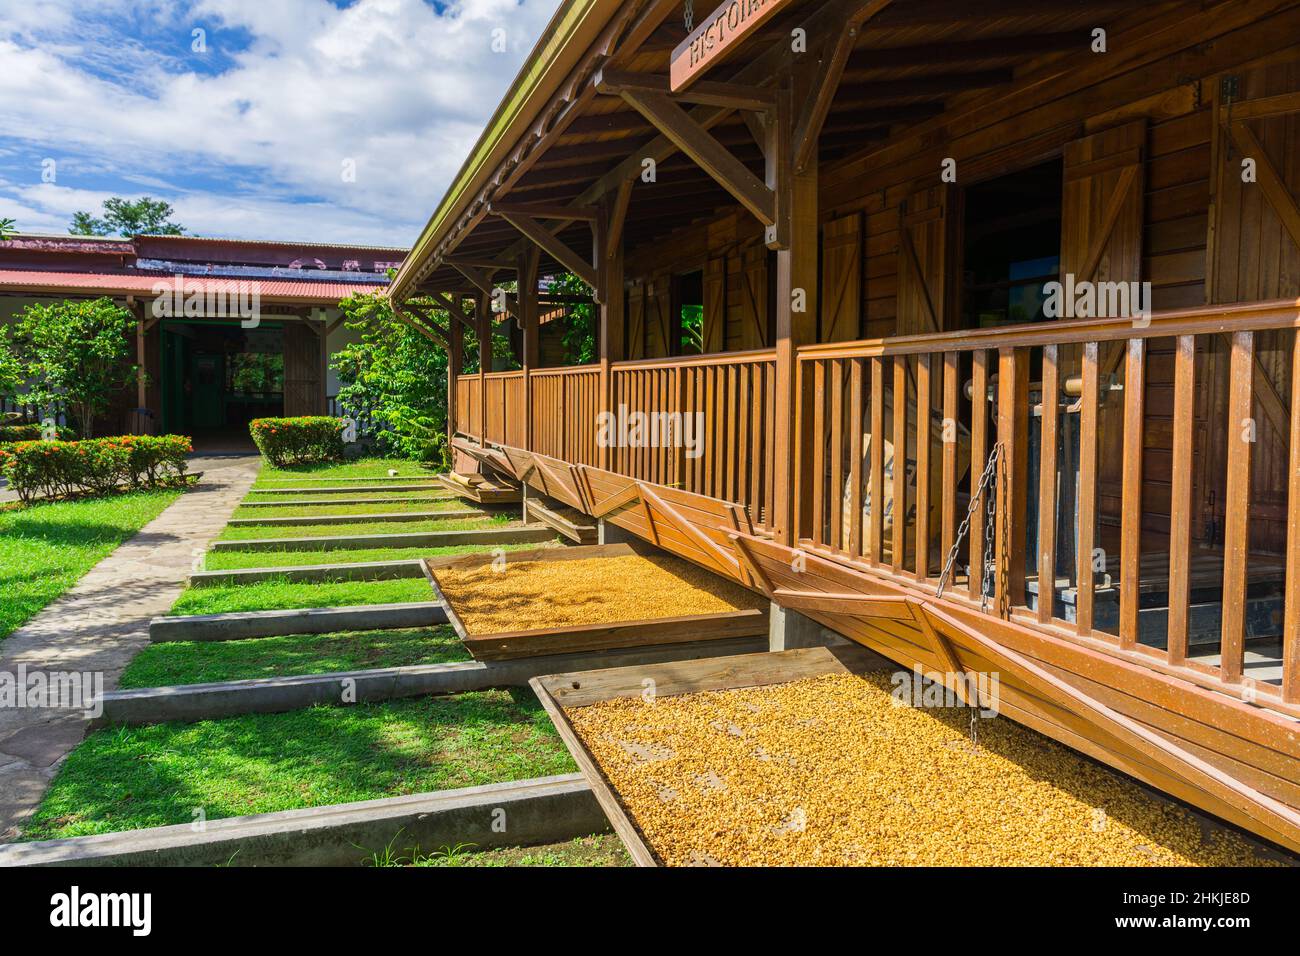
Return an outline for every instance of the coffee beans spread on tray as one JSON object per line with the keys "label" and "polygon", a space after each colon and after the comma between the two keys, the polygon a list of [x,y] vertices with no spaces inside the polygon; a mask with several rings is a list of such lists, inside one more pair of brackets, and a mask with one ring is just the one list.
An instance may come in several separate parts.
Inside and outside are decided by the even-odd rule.
{"label": "coffee beans spread on tray", "polygon": [[1258,862],[1245,840],[1217,828],[1206,842],[1197,819],[1176,804],[1155,798],[1125,778],[1006,718],[979,719],[975,744],[970,738],[970,712],[964,708],[916,708],[895,698],[889,670],[863,676],[836,674],[771,686],[650,698],[615,699],[565,712],[654,853],[668,865],[1243,865]]}

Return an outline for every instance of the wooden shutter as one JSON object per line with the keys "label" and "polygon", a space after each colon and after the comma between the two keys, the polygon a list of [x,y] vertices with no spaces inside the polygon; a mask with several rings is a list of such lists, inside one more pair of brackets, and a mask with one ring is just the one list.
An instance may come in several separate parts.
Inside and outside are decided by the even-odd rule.
{"label": "wooden shutter", "polygon": [[661,358],[671,355],[670,344],[672,326],[671,311],[672,299],[670,281],[665,277],[659,277],[647,283],[645,302],[645,335],[646,347],[645,358]]}
{"label": "wooden shutter", "polygon": [[938,332],[946,327],[945,316],[949,296],[948,263],[950,252],[950,223],[951,187],[943,185],[923,189],[909,196],[900,210],[898,280],[896,334],[902,335]]}
{"label": "wooden shutter", "polygon": [[[1207,299],[1214,304],[1300,297],[1300,60],[1247,70],[1235,75],[1236,97],[1226,98],[1222,83],[1216,83],[1213,197],[1207,268]],[[1285,549],[1290,411],[1292,332],[1272,331],[1255,334],[1253,390],[1259,432],[1252,449],[1251,548],[1279,553]],[[1210,344],[1208,421],[1222,417],[1213,412],[1227,407],[1229,347],[1225,336],[1216,336]],[[1210,478],[1215,515],[1222,517],[1225,490],[1219,468]],[[1213,461],[1224,461],[1226,430],[1220,425],[1210,429]],[[1243,163],[1253,159],[1255,182],[1243,182]]]}
{"label": "wooden shutter", "polygon": [[630,360],[645,358],[645,282],[637,282],[630,287],[628,295],[627,321],[626,358]]}
{"label": "wooden shutter", "polygon": [[284,362],[284,415],[288,417],[324,414],[324,389],[322,380],[321,343],[320,336],[304,321],[294,321],[285,323],[283,338]]}
{"label": "wooden shutter", "polygon": [[742,349],[766,348],[769,344],[769,330],[767,249],[757,245],[746,249],[743,254],[740,311],[741,320],[740,337]]}
{"label": "wooden shutter", "polygon": [[721,258],[711,260],[705,265],[703,283],[703,330],[702,353],[709,354],[724,352],[726,347],[725,334],[727,294],[726,275],[726,259]]}
{"label": "wooden shutter", "polygon": [[[1138,282],[1142,276],[1143,185],[1147,120],[1143,118],[1069,142],[1064,150],[1060,276],[1073,275],[1075,283]],[[1098,512],[1107,521],[1118,520],[1122,502],[1123,434],[1123,404],[1116,392],[1106,392],[1100,401],[1096,417]],[[1098,360],[1102,383],[1119,374],[1127,350],[1125,341],[1101,343]],[[1079,374],[1078,355],[1071,354],[1060,368],[1067,378]]]}
{"label": "wooden shutter", "polygon": [[821,341],[826,342],[855,340],[861,337],[862,218],[858,213],[826,223],[823,232],[822,254]]}

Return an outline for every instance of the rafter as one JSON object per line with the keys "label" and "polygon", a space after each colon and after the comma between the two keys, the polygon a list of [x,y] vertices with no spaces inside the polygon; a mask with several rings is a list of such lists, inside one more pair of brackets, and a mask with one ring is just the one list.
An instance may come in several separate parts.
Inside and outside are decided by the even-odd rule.
{"label": "rafter", "polygon": [[674,101],[725,107],[736,110],[765,111],[775,107],[775,95],[771,90],[744,84],[709,81],[698,81],[686,90],[671,94],[668,77],[602,69],[595,76],[593,81],[598,92],[609,95],[621,95],[627,93],[672,95]]}
{"label": "rafter", "polygon": [[595,289],[598,285],[598,278],[595,268],[555,235],[530,216],[498,211],[497,205],[493,204],[488,207],[491,214],[499,215],[512,225],[523,235],[530,240],[564,267]]}
{"label": "rafter", "polygon": [[770,188],[715,139],[707,129],[691,117],[670,96],[653,93],[624,92],[623,97],[683,152],[693,160],[766,226],[775,225],[777,213],[775,191]]}
{"label": "rafter", "polygon": [[[492,212],[503,217],[520,216],[536,219],[560,220],[570,222],[577,221],[596,222],[599,212],[597,208],[589,206],[570,206],[539,203],[492,203],[490,208]],[[510,268],[508,265],[501,268]]]}

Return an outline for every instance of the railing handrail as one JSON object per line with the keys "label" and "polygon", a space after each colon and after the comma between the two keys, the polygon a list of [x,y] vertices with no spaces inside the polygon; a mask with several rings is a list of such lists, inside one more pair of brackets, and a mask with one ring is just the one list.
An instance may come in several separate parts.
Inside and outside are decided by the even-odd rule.
{"label": "railing handrail", "polygon": [[728,352],[623,361],[611,363],[611,370],[652,370],[662,368],[697,367],[704,366],[742,364],[766,361],[775,361],[776,349],[760,349],[737,352]]}
{"label": "railing handrail", "polygon": [[530,373],[532,377],[549,377],[571,374],[598,374],[601,366],[594,364],[581,364],[562,367],[534,368]]}
{"label": "railing handrail", "polygon": [[798,360],[840,359],[920,354],[948,351],[958,352],[997,348],[1030,347],[1057,344],[1143,339],[1240,331],[1300,328],[1300,298],[1258,302],[1194,307],[1152,313],[1150,319],[1138,325],[1133,317],[1057,320],[985,329],[962,330],[804,346],[798,349]]}
{"label": "railing handrail", "polygon": [[507,380],[514,378],[522,378],[524,374],[523,369],[518,370],[510,370],[486,373],[485,377],[491,381]]}

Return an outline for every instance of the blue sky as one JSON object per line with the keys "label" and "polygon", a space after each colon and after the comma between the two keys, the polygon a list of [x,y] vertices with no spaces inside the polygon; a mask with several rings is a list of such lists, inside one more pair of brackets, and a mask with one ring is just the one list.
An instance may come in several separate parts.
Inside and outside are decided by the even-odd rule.
{"label": "blue sky", "polygon": [[178,219],[193,235],[405,245],[414,240],[560,0],[463,0],[447,4],[418,0],[42,0],[0,0],[0,217],[14,218],[20,231],[64,233],[75,210],[97,212],[107,197],[151,195],[172,202]]}

